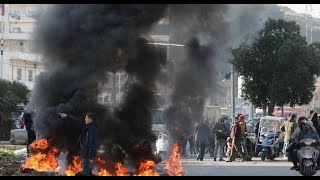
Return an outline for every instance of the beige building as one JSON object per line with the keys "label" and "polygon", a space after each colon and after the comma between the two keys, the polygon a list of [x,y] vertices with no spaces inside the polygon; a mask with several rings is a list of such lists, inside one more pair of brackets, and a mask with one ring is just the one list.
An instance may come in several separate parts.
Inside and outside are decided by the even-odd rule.
{"label": "beige building", "polygon": [[0,66],[0,77],[11,81],[15,80],[26,84],[29,89],[32,89],[34,84],[35,78],[42,70],[43,72],[43,67],[40,62],[40,56],[34,53],[32,47],[33,43],[31,35],[33,31],[37,24],[37,20],[40,15],[40,13],[44,6],[39,4],[4,4],[4,16],[1,16],[1,36],[3,39],[3,57],[1,57]]}

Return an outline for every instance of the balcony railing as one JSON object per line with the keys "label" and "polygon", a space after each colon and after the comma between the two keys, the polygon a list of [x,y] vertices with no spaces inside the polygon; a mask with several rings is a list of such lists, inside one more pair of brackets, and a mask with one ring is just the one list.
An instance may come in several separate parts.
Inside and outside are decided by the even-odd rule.
{"label": "balcony railing", "polygon": [[17,27],[13,27],[12,29],[11,27],[9,33],[32,33],[34,29],[32,28],[25,28]]}
{"label": "balcony railing", "polygon": [[16,20],[20,20],[24,18],[24,17],[35,18],[33,19],[38,20],[40,16],[40,14],[41,13],[32,11],[26,12],[13,11],[9,13],[9,16],[14,19]]}

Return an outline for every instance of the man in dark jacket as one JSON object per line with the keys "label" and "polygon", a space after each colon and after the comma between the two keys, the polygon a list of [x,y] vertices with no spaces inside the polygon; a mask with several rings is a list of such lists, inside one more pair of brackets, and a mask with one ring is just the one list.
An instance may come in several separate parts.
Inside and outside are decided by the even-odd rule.
{"label": "man in dark jacket", "polygon": [[27,140],[27,153],[29,156],[29,145],[33,143],[33,142],[36,138],[36,135],[34,130],[33,129],[33,122],[32,118],[33,114],[31,113],[24,112],[23,117],[26,128],[28,139]]}
{"label": "man in dark jacket", "polygon": [[208,122],[201,122],[197,124],[195,128],[196,130],[195,137],[195,141],[198,142],[198,143],[200,147],[200,152],[197,157],[197,160],[203,161],[203,158],[205,153],[206,143],[210,134],[209,125],[208,127]]}
{"label": "man in dark jacket", "polygon": [[226,143],[226,137],[227,131],[226,126],[224,122],[224,118],[221,118],[218,123],[215,124],[212,129],[212,133],[216,134],[215,135],[215,142],[214,157],[214,161],[216,161],[218,151],[219,149],[220,153],[219,157],[220,157],[219,161],[223,161],[224,153],[224,147]]}
{"label": "man in dark jacket", "polygon": [[318,134],[319,137],[320,134],[320,127],[318,119],[319,119],[316,111],[315,113],[312,109],[310,112],[310,118],[311,116],[310,120],[312,121],[313,125],[315,128]]}
{"label": "man in dark jacket", "polygon": [[82,127],[82,130],[79,139],[79,141],[82,153],[82,163],[83,171],[82,171],[85,176],[92,176],[92,169],[93,169],[97,154],[97,142],[98,130],[96,122],[96,115],[93,113],[87,113],[84,121],[73,116],[65,114],[66,113],[59,113],[60,116],[64,119],[68,119],[78,124]]}

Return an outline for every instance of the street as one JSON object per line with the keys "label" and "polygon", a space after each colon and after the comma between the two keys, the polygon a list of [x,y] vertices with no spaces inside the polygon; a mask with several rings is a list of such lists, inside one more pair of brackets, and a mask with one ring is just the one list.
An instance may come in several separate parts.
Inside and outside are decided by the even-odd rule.
{"label": "street", "polygon": [[[223,162],[215,161],[206,154],[204,161],[198,161],[194,158],[183,159],[182,161],[184,172],[186,176],[301,176],[299,172],[290,170],[290,167],[292,167],[292,163],[286,160],[279,158],[274,161],[268,160],[264,162],[259,158],[254,158],[253,161],[241,162]],[[320,174],[319,170],[315,176],[319,176]]]}

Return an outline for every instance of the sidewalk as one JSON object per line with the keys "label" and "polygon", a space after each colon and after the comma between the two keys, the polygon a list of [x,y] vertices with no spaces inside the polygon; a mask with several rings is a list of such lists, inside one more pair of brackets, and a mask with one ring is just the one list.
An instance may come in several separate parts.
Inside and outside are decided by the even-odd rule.
{"label": "sidewalk", "polygon": [[27,147],[25,146],[27,145],[16,145],[4,144],[0,144],[0,148],[4,148],[12,150],[20,150]]}

